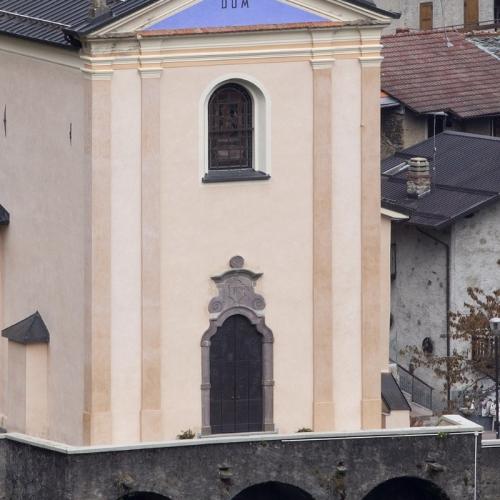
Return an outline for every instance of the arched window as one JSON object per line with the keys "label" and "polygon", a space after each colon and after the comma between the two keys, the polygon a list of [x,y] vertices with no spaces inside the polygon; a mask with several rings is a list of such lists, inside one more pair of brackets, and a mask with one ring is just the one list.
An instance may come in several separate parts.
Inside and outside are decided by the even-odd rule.
{"label": "arched window", "polygon": [[210,99],[208,107],[209,137],[209,171],[220,170],[253,169],[254,121],[253,100],[247,89],[237,83],[229,83],[220,87],[215,91]]}

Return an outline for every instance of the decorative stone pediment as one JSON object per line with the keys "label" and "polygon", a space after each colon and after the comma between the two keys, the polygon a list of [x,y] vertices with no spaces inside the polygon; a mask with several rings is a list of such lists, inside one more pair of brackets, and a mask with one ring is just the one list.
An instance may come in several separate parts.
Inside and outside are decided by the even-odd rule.
{"label": "decorative stone pediment", "polygon": [[275,0],[201,0],[200,2],[190,6],[180,12],[161,20],[148,28],[146,31],[180,29],[211,28],[258,25],[265,24],[278,24],[328,21],[328,19],[298,7],[289,5],[281,1]]}
{"label": "decorative stone pediment", "polygon": [[138,32],[144,33],[180,29],[200,29],[245,26],[290,24],[329,21],[353,23],[387,22],[389,18],[380,9],[349,0],[158,0],[93,32],[93,36]]}
{"label": "decorative stone pediment", "polygon": [[237,307],[245,307],[251,310],[258,316],[262,316],[265,308],[265,301],[263,297],[255,292],[255,286],[257,281],[262,275],[243,268],[244,260],[240,257],[232,257],[230,265],[233,268],[219,276],[211,277],[218,287],[218,296],[212,299],[209,304],[209,311],[211,315],[211,319],[215,319],[220,315],[229,309]]}

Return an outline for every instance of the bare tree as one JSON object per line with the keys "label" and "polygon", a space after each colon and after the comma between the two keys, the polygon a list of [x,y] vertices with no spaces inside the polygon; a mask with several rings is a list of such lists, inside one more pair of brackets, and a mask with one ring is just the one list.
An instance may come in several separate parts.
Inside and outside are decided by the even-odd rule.
{"label": "bare tree", "polygon": [[[450,388],[468,386],[472,392],[477,391],[477,384],[485,375],[493,378],[495,363],[494,336],[490,333],[489,320],[493,317],[500,317],[500,289],[494,291],[490,294],[486,294],[482,289],[469,287],[467,291],[469,299],[460,311],[449,311],[450,340],[454,343],[449,355],[437,355],[426,353],[422,348],[415,346],[409,346],[402,350],[401,354],[410,357],[411,363],[415,368],[420,367],[432,370],[437,377],[443,381],[444,389],[447,395]],[[447,403],[447,411],[454,411],[456,404],[448,398]]]}

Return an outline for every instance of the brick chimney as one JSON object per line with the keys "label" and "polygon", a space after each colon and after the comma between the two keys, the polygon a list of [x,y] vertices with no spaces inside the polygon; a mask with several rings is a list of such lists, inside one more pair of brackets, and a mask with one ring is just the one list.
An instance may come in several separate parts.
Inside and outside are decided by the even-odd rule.
{"label": "brick chimney", "polygon": [[109,12],[110,10],[109,6],[107,4],[107,0],[91,0],[90,4],[91,4],[89,13],[89,17],[92,18],[96,18],[100,16]]}
{"label": "brick chimney", "polygon": [[415,198],[419,198],[431,191],[431,179],[429,162],[426,158],[416,157],[409,160],[409,168],[407,174],[407,193],[409,197]]}

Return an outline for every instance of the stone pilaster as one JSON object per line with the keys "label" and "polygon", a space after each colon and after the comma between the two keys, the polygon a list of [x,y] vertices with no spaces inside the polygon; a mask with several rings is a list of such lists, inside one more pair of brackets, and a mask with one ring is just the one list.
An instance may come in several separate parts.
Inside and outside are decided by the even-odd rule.
{"label": "stone pilaster", "polygon": [[86,209],[88,228],[86,255],[86,276],[85,281],[87,301],[86,309],[84,425],[84,440],[87,445],[112,443],[111,394],[111,87],[112,71],[108,69],[84,70],[85,82],[86,135],[85,150],[88,166],[88,203]]}
{"label": "stone pilaster", "polygon": [[141,441],[148,441],[162,439],[162,424],[161,413],[162,395],[161,372],[161,314],[160,310],[161,294],[161,191],[160,150],[161,130],[160,109],[161,93],[160,89],[162,68],[139,69],[141,77],[142,141],[142,286],[142,398],[141,421]]}
{"label": "stone pilaster", "polygon": [[313,79],[313,111],[314,115],[313,130],[314,137],[313,176],[313,351],[314,359],[313,388],[313,427],[315,431],[333,430],[334,426],[333,373],[332,369],[333,357],[333,320],[332,305],[333,283],[332,250],[333,252],[332,196],[332,61],[320,62],[312,61]]}
{"label": "stone pilaster", "polygon": [[362,98],[361,119],[361,159],[362,163],[361,190],[361,205],[362,311],[362,427],[368,429],[381,427],[381,386],[380,363],[381,352],[380,339],[380,319],[381,309],[380,296],[381,232],[380,209],[380,114],[379,103],[380,81],[380,57],[375,57],[360,58],[361,70],[361,94]]}

